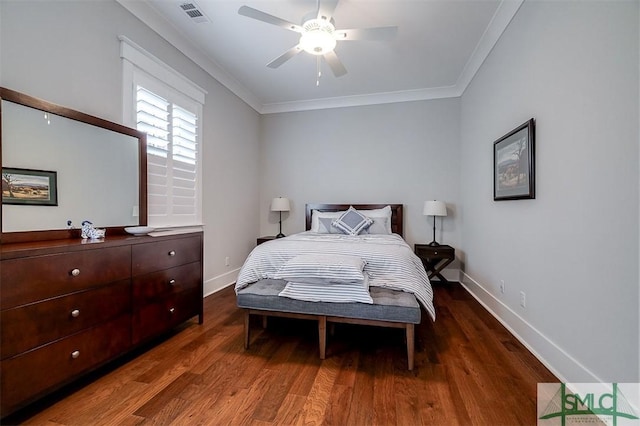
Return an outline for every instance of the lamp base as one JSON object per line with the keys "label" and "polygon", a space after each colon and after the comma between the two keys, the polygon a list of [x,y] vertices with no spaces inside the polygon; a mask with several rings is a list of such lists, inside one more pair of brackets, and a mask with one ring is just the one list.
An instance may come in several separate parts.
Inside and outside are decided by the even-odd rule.
{"label": "lamp base", "polygon": [[285,237],[285,235],[281,233],[280,233],[278,234],[277,234],[275,238],[281,238]]}
{"label": "lamp base", "polygon": [[440,246],[440,243],[439,243],[434,240],[427,245],[429,246]]}

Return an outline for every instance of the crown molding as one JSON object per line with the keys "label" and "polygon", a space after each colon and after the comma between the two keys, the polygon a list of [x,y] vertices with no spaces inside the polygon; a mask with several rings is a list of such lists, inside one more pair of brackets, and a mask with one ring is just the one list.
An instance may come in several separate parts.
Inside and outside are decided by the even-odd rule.
{"label": "crown molding", "polygon": [[324,109],[347,107],[372,105],[437,99],[457,97],[461,94],[456,86],[400,91],[348,96],[328,98],[322,98],[303,101],[264,104],[258,112],[262,114],[266,114]]}
{"label": "crown molding", "polygon": [[525,0],[502,0],[498,6],[495,13],[480,39],[455,85],[460,90],[460,97],[471,82],[473,78],[482,65],[521,6]]}

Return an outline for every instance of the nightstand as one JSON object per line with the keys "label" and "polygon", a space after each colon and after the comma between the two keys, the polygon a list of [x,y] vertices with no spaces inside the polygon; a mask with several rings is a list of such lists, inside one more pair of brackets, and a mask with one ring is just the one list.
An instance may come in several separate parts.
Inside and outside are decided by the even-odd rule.
{"label": "nightstand", "polygon": [[455,259],[455,250],[453,247],[446,245],[441,245],[433,246],[425,244],[414,244],[414,253],[421,259],[428,274],[430,280],[436,275],[441,281],[448,284],[448,280],[442,276],[440,272]]}
{"label": "nightstand", "polygon": [[276,237],[274,236],[265,236],[257,238],[257,245],[259,245],[265,242],[276,239]]}

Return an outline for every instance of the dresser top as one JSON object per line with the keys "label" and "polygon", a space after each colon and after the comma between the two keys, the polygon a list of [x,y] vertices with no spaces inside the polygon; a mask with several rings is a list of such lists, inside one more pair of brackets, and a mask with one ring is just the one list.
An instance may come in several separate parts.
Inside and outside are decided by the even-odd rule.
{"label": "dresser top", "polygon": [[127,245],[133,245],[168,240],[198,236],[203,236],[201,231],[178,234],[159,236],[144,236],[122,235],[106,236],[104,239],[96,240],[73,238],[54,240],[0,244],[0,260],[5,260],[26,257],[67,252],[98,249]]}

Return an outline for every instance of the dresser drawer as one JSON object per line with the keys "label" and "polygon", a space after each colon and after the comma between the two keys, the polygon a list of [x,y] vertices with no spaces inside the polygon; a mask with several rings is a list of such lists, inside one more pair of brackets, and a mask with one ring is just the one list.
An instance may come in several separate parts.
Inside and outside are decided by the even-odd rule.
{"label": "dresser drawer", "polygon": [[80,331],[125,313],[131,313],[130,280],[124,280],[114,284],[51,299],[2,311],[0,317],[2,328],[0,332],[0,348],[2,359],[6,358]]}
{"label": "dresser drawer", "polygon": [[133,300],[134,306],[144,305],[164,296],[171,293],[177,293],[183,291],[193,290],[199,288],[202,278],[201,276],[202,268],[200,261],[148,274],[137,276],[133,278]]}
{"label": "dresser drawer", "polygon": [[132,261],[133,276],[157,271],[189,263],[200,261],[202,249],[200,236],[172,239],[171,240],[140,244],[133,246]]}
{"label": "dresser drawer", "polygon": [[147,339],[158,335],[181,323],[194,316],[199,315],[202,302],[202,296],[199,291],[186,291],[178,293],[172,293],[152,304],[148,304],[134,310],[132,325],[132,338],[134,345]]}
{"label": "dresser drawer", "polygon": [[84,372],[89,370],[121,353],[131,345],[130,325],[131,315],[124,315],[116,319],[102,325],[68,337],[37,349],[2,361],[1,366],[2,379],[1,383],[2,401],[1,411],[3,414],[14,410],[20,406],[67,382]]}
{"label": "dresser drawer", "polygon": [[416,245],[415,248],[415,254],[422,259],[428,260],[435,259],[442,259],[453,258],[455,251],[453,247],[442,245],[438,246]]}
{"label": "dresser drawer", "polygon": [[107,283],[129,278],[131,273],[131,246],[122,246],[95,250],[89,250],[17,259],[3,260],[0,269],[0,291],[2,295],[0,308],[5,309],[86,289]]}

